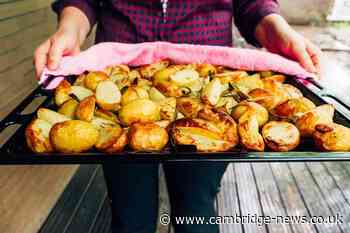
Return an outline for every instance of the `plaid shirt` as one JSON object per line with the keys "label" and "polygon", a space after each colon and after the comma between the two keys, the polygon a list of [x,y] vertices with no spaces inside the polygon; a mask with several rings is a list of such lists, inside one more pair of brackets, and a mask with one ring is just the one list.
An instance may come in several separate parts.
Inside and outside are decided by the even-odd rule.
{"label": "plaid shirt", "polygon": [[64,7],[73,6],[78,8],[85,13],[91,25],[98,23],[96,34],[96,42],[115,41],[129,43],[137,43],[149,41],[167,41],[177,43],[184,43],[228,46],[232,45],[232,18],[244,38],[253,45],[259,46],[254,36],[255,27],[263,17],[269,14],[279,12],[277,0],[172,0],[168,0],[165,8],[164,1],[157,0],[59,0],[53,4],[53,8],[58,14],[62,11]]}

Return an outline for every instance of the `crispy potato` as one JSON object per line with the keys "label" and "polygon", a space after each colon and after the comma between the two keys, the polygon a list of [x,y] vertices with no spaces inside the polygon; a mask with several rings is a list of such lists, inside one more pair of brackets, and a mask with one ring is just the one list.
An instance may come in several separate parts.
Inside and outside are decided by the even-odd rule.
{"label": "crispy potato", "polygon": [[190,92],[197,92],[201,90],[203,84],[200,79],[199,76],[198,72],[192,68],[187,68],[180,70],[171,75],[170,76],[170,82],[182,88],[188,88],[192,91]]}
{"label": "crispy potato", "polygon": [[300,90],[293,86],[289,84],[283,84],[282,87],[287,94],[289,98],[289,99],[293,99],[302,98],[303,96],[302,92]]}
{"label": "crispy potato", "polygon": [[121,101],[122,105],[126,105],[128,103],[133,100],[140,99],[149,99],[149,95],[146,89],[143,88],[138,86],[129,86],[126,91],[123,93]]}
{"label": "crispy potato", "polygon": [[200,64],[197,68],[197,70],[199,74],[199,76],[204,77],[215,75],[217,72],[216,67],[214,65],[208,64]]}
{"label": "crispy potato", "polygon": [[215,107],[218,108],[223,107],[228,114],[231,114],[232,110],[238,103],[233,97],[220,97],[220,98]]}
{"label": "crispy potato", "polygon": [[110,153],[114,153],[122,151],[126,145],[127,145],[129,140],[128,137],[128,131],[127,129],[123,129],[121,134],[113,145],[105,149],[104,148],[104,152]]}
{"label": "crispy potato", "polygon": [[122,107],[119,112],[119,118],[122,123],[122,124],[127,125],[127,126],[137,122],[151,122],[156,121],[160,119],[160,109],[157,103],[147,99],[137,99],[130,102]]}
{"label": "crispy potato", "polygon": [[286,79],[286,76],[284,75],[280,75],[282,74],[275,75],[265,76],[264,78],[263,73],[262,71],[261,74],[263,76],[264,80],[271,80],[275,81],[279,83],[284,83]]}
{"label": "crispy potato", "polygon": [[50,124],[54,124],[56,123],[65,121],[70,120],[70,118],[62,114],[56,112],[52,110],[45,108],[39,108],[37,112],[37,117],[42,120],[49,122]]}
{"label": "crispy potato", "polygon": [[96,92],[96,101],[97,103],[102,109],[107,110],[118,110],[120,106],[121,98],[121,93],[116,84],[109,80],[105,80],[107,81],[102,81],[97,85]]}
{"label": "crispy potato", "polygon": [[86,81],[84,81],[86,77],[86,74],[82,73],[84,74],[79,75],[76,79],[73,84],[75,86],[82,86],[86,85],[83,83]]}
{"label": "crispy potato", "polygon": [[261,71],[260,74],[262,78],[264,78],[269,77],[274,75],[274,72],[272,71]]}
{"label": "crispy potato", "polygon": [[90,90],[95,91],[99,82],[104,81],[109,79],[109,78],[105,72],[97,71],[93,71],[95,72],[89,72],[86,76],[84,80],[84,83],[85,87],[89,88]]}
{"label": "crispy potato", "polygon": [[63,104],[61,106],[58,110],[58,114],[59,113],[68,117],[71,119],[73,119],[75,118],[75,114],[76,110],[78,107],[79,103],[78,101],[74,99],[70,99]]}
{"label": "crispy potato", "polygon": [[49,137],[49,133],[52,126],[53,125],[48,122],[40,119],[34,119],[26,128],[25,133],[26,141],[28,146],[33,152],[40,153],[52,152],[53,148],[50,142]]}
{"label": "crispy potato", "polygon": [[96,99],[94,96],[91,96],[87,97],[80,102],[77,108],[75,113],[76,117],[78,120],[89,121],[89,122],[91,121],[93,117],[95,112]]}
{"label": "crispy potato", "polygon": [[163,128],[167,128],[170,124],[172,121],[168,120],[162,120],[158,121],[155,121],[154,123]]}
{"label": "crispy potato", "polygon": [[181,98],[177,98],[176,105],[177,110],[182,113],[185,117],[192,118],[196,118],[198,114],[198,112],[202,109],[204,105],[201,102],[199,98],[191,97],[179,97]]}
{"label": "crispy potato", "polygon": [[296,125],[300,132],[302,137],[311,137],[315,130],[316,125],[321,124],[328,124],[333,122],[334,110],[335,112],[334,106],[333,106],[329,104],[325,104],[317,107],[305,113],[299,117],[296,121]]}
{"label": "crispy potato", "polygon": [[[184,95],[183,91],[180,86],[176,84],[170,80],[170,76],[174,74],[182,69],[180,66],[170,66],[157,72],[155,74],[153,78],[153,84],[155,88],[156,88],[162,93],[166,96],[171,97],[180,97]],[[184,93],[187,94],[189,93]]]}
{"label": "crispy potato", "polygon": [[176,98],[172,97],[168,97],[168,98],[158,102],[160,110],[160,119],[163,120],[169,120],[174,121],[176,117]]}
{"label": "crispy potato", "polygon": [[263,83],[264,85],[263,89],[267,90],[274,98],[274,102],[273,100],[274,105],[270,106],[272,107],[267,110],[269,110],[273,108],[279,104],[284,102],[291,98],[284,88],[283,84],[274,80],[268,79],[263,79]]}
{"label": "crispy potato", "polygon": [[132,84],[135,80],[139,79],[143,78],[142,77],[139,71],[135,69],[131,70],[130,71],[128,74],[128,78]]}
{"label": "crispy potato", "polygon": [[152,101],[156,101],[156,102],[166,99],[166,95],[165,97],[157,88],[153,87],[152,86],[149,90],[149,97]]}
{"label": "crispy potato", "polygon": [[77,153],[85,151],[90,149],[94,146],[98,139],[99,133],[97,129],[90,123],[84,121],[76,120],[67,121],[55,124],[50,131],[50,140],[52,144],[56,151],[67,153]]}
{"label": "crispy potato", "polygon": [[280,101],[279,97],[276,97],[268,91],[264,89],[258,88],[256,89],[254,89],[249,92],[248,95],[251,99],[253,101],[261,105],[267,109],[268,110],[270,110],[276,107],[280,102]]}
{"label": "crispy potato", "polygon": [[141,66],[139,70],[142,77],[146,79],[151,79],[157,72],[166,68],[167,68],[170,63],[168,60],[162,60],[160,61],[149,65]]}
{"label": "crispy potato", "polygon": [[299,145],[300,141],[300,134],[298,130],[293,124],[286,122],[271,121],[264,125],[262,129],[262,135],[267,146],[274,151],[289,151],[294,149]]}
{"label": "crispy potato", "polygon": [[108,119],[100,117],[94,116],[91,122],[91,123],[96,129],[100,130],[101,128],[114,127],[118,124],[115,121]]}
{"label": "crispy potato", "polygon": [[72,91],[71,89],[71,94],[75,96],[79,101],[81,101],[87,97],[94,95],[94,91],[93,93],[91,90],[81,86],[73,86],[71,87]]}
{"label": "crispy potato", "polygon": [[129,79],[129,75],[130,69],[128,66],[124,65],[120,64],[122,65],[108,66],[104,71],[108,76],[110,80],[116,83],[119,88],[120,89],[124,88],[123,87],[131,85],[131,80]]}
{"label": "crispy potato", "polygon": [[259,132],[259,124],[256,115],[248,111],[244,115],[239,118],[238,126],[238,130],[239,136],[241,140],[241,144],[246,148],[250,150],[260,151],[264,151],[265,147],[265,144],[262,136]]}
{"label": "crispy potato", "polygon": [[230,83],[232,83],[238,87],[243,93],[248,94],[249,92],[250,91],[257,88],[263,88],[263,86],[264,86],[259,74],[253,74],[255,75],[245,76],[241,75],[234,78],[230,80]]}
{"label": "crispy potato", "polygon": [[72,90],[71,85],[68,81],[64,80],[62,80],[55,90],[54,94],[55,104],[58,106],[62,105],[62,104],[68,100],[72,99],[72,97],[70,95],[70,94]]}
{"label": "crispy potato", "polygon": [[202,100],[205,104],[209,104],[210,105],[215,106],[219,100],[222,93],[224,89],[224,87],[221,83],[220,79],[219,78],[215,78],[203,87],[201,95]]}
{"label": "crispy potato", "polygon": [[[219,78],[222,84],[229,84],[230,82],[234,82],[235,80],[239,80],[239,79],[244,77],[249,76],[247,72],[246,71],[242,71],[238,70],[236,71],[228,70],[230,71],[222,70],[224,71],[220,71],[213,77],[218,78]],[[217,70],[219,70],[218,68]]]}
{"label": "crispy potato", "polygon": [[259,104],[254,102],[242,101],[234,107],[231,113],[231,117],[232,116],[234,120],[238,121],[245,113],[250,112],[255,115],[258,122],[259,127],[263,126],[268,120],[269,119],[269,115],[267,110],[262,106]]}
{"label": "crispy potato", "polygon": [[133,150],[140,151],[159,151],[163,149],[168,142],[169,137],[167,131],[163,128],[154,123],[135,123],[130,126],[129,132],[130,146]]}
{"label": "crispy potato", "polygon": [[99,137],[95,145],[96,149],[102,151],[106,150],[107,148],[112,147],[113,144],[117,142],[123,131],[123,130],[119,125],[115,125],[117,126],[101,128],[99,131]]}
{"label": "crispy potato", "polygon": [[116,114],[113,113],[113,112],[101,109],[97,109],[95,112],[95,116],[98,117],[108,120],[113,121],[111,122],[119,123],[119,120]]}
{"label": "crispy potato", "polygon": [[273,114],[279,117],[286,118],[290,118],[297,117],[304,113],[313,109],[316,107],[314,103],[308,99],[304,97],[300,98],[294,99],[289,100],[281,104],[280,104],[273,109]]}
{"label": "crispy potato", "polygon": [[333,123],[328,123],[330,124],[320,124],[316,125],[315,129],[316,129],[313,135],[313,138],[317,147],[321,150],[324,151],[350,151],[350,128],[337,124]]}

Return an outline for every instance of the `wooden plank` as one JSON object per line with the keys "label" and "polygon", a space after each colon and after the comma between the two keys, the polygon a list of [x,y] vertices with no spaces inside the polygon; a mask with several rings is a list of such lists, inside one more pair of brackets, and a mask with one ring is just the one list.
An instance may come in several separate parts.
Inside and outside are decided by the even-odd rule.
{"label": "wooden plank", "polygon": [[9,167],[2,167],[0,170],[1,183],[0,184],[0,211],[1,215],[0,222],[0,226],[1,232],[12,233],[36,233],[40,228],[42,224],[48,215],[52,207],[57,200],[69,181],[76,170],[76,166],[17,166],[13,168]]}
{"label": "wooden plank", "polygon": [[[320,163],[307,163],[306,165],[318,187],[322,194],[324,202],[325,200],[335,216],[337,214],[343,216],[343,223],[338,225],[343,232],[350,232],[350,205],[348,200],[338,185],[335,180],[326,168]],[[349,176],[347,180],[348,182],[350,177]]]}
{"label": "wooden plank", "polygon": [[97,171],[97,165],[81,165],[72,179],[62,194],[52,210],[50,214],[41,228],[39,233],[56,233],[63,232],[64,227],[68,221],[69,222],[77,208],[83,196],[87,194],[87,191],[96,175]]}
{"label": "wooden plank", "polygon": [[[302,196],[309,210],[311,216],[321,216],[326,217],[335,215],[327,204],[324,200],[324,197],[319,189],[316,184],[306,166],[304,163],[289,163],[289,168],[292,174],[295,178],[297,185]],[[316,224],[317,231],[321,233],[335,233],[342,232],[338,225],[330,224]]]}
{"label": "wooden plank", "polygon": [[103,204],[101,211],[100,211],[96,221],[92,229],[89,233],[112,233],[111,226],[111,212],[110,203],[108,199],[109,198],[106,198]]}
{"label": "wooden plank", "polygon": [[[266,216],[274,217],[281,216],[287,216],[286,208],[281,197],[280,191],[279,191],[274,179],[270,166],[266,163],[260,163],[258,164],[252,164],[254,178],[255,178],[260,196],[262,207]],[[292,225],[282,224],[274,222],[267,225],[268,229],[270,233],[289,233],[293,232],[291,226]]]}
{"label": "wooden plank", "polygon": [[33,11],[37,10],[50,6],[50,4],[54,1],[52,0],[18,0],[18,1],[1,4],[0,11],[0,20],[4,20],[4,19],[27,13]]}
{"label": "wooden plank", "polygon": [[[310,215],[309,211],[296,185],[294,178],[290,172],[286,163],[273,163],[270,164],[275,182],[276,182],[282,198],[288,216],[305,216],[309,217]],[[306,224],[291,224],[294,233],[303,233],[307,232],[310,233],[314,233],[318,232],[314,225]]]}
{"label": "wooden plank", "polygon": [[[221,189],[217,197],[217,206],[218,216],[241,216],[241,211],[239,203],[239,197],[237,191],[237,183],[235,175],[234,166],[233,164],[229,164],[223,177],[221,181]],[[239,224],[221,224],[220,227],[220,232],[227,233],[243,233],[243,226]]]}
{"label": "wooden plank", "polygon": [[64,229],[64,233],[84,233],[88,232],[92,229],[95,222],[97,218],[99,212],[102,208],[105,198],[106,200],[107,194],[106,185],[105,185],[103,172],[101,167],[99,167],[96,175],[92,181],[91,184],[82,199],[80,203],[78,208]]}
{"label": "wooden plank", "polygon": [[39,23],[42,23],[49,18],[51,18],[55,17],[54,14],[50,8],[51,7],[46,7],[41,9],[37,10],[18,16],[4,20],[0,20],[0,38],[13,34],[26,28],[35,25]]}
{"label": "wooden plank", "polygon": [[[263,216],[264,214],[262,209],[261,204],[257,190],[256,184],[253,176],[250,164],[243,163],[239,163],[234,165],[235,171],[239,198],[241,210],[241,215],[244,216],[252,215]],[[264,233],[268,232],[266,226],[259,226],[256,224],[243,224],[244,232],[249,233]]]}

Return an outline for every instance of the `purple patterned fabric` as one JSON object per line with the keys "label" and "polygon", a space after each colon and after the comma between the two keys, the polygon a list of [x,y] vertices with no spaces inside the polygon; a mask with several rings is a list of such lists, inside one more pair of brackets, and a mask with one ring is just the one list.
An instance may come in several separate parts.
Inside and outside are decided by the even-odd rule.
{"label": "purple patterned fabric", "polygon": [[59,14],[65,6],[73,6],[78,8],[84,12],[88,18],[91,25],[98,23],[96,35],[96,42],[104,42],[111,41],[129,43],[137,43],[155,41],[167,41],[177,43],[184,43],[210,45],[217,45],[228,46],[232,45],[232,17],[234,17],[234,21],[244,38],[251,44],[258,46],[258,44],[254,37],[255,27],[263,17],[269,14],[279,12],[277,0],[178,0],[168,0],[164,10],[164,2],[160,0],[148,0],[144,1],[136,0],[58,0],[53,5],[53,9]]}

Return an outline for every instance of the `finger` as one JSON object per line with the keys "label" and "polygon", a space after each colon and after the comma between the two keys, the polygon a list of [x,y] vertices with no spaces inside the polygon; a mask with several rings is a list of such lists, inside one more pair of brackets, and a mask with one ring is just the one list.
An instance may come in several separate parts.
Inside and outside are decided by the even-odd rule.
{"label": "finger", "polygon": [[314,65],[318,73],[319,71],[320,73],[320,62],[322,54],[322,52],[317,46],[310,42],[307,42],[307,46],[306,49],[308,53],[311,58]]}
{"label": "finger", "polygon": [[47,60],[48,52],[50,48],[50,41],[48,40],[46,41],[38,47],[34,53],[34,63],[36,74],[36,78],[39,79],[47,63]]}
{"label": "finger", "polygon": [[307,51],[306,47],[302,46],[298,46],[294,48],[294,53],[296,58],[303,67],[308,71],[312,73],[316,73],[317,71],[309,54]]}
{"label": "finger", "polygon": [[51,47],[48,56],[48,68],[52,70],[53,70],[57,69],[60,61],[63,55],[65,48],[66,45],[65,40],[63,37],[53,37],[51,40]]}

